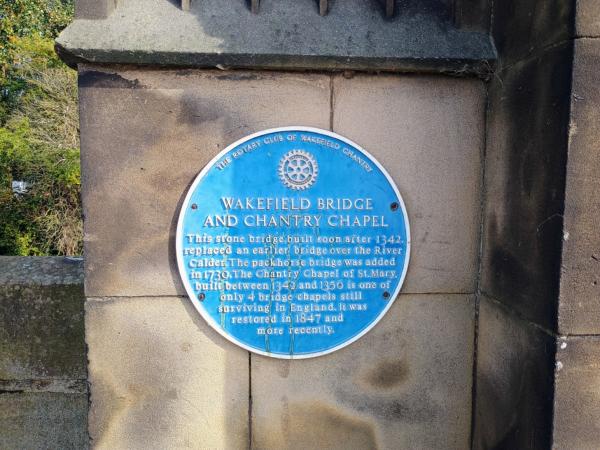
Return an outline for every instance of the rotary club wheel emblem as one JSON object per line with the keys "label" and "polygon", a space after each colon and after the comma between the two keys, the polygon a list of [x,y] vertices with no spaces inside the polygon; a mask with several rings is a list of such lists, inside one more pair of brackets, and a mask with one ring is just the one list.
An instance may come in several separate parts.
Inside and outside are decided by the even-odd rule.
{"label": "rotary club wheel emblem", "polygon": [[285,186],[295,190],[303,190],[308,188],[315,183],[318,173],[318,166],[316,161],[310,153],[302,150],[292,150],[284,155],[280,161],[278,172],[281,180]]}

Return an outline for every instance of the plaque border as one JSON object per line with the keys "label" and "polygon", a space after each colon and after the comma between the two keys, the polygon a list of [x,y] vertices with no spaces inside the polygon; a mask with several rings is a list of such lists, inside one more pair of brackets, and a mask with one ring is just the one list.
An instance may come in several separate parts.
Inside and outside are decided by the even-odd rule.
{"label": "plaque border", "polygon": [[[189,299],[198,312],[211,328],[232,343],[252,353],[273,358],[290,360],[295,359],[307,359],[327,355],[343,348],[353,343],[365,335],[381,321],[398,297],[405,280],[410,260],[411,238],[409,220],[404,201],[394,181],[386,170],[375,157],[355,142],[334,132],[314,127],[300,126],[288,126],[265,129],[248,135],[230,144],[210,160],[195,177],[193,182],[188,189],[179,211],[179,215],[177,223],[175,248],[179,276],[183,284]],[[387,303],[386,307],[382,309],[379,315],[361,332],[349,339],[336,346],[324,351],[302,354],[279,354],[259,350],[247,345],[221,329],[220,325],[207,313],[197,299],[194,291],[187,278],[183,257],[181,240],[183,228],[183,222],[191,197],[199,183],[204,177],[222,157],[238,146],[249,140],[268,134],[289,131],[302,131],[322,134],[341,141],[353,147],[363,153],[384,175],[392,187],[399,201],[402,213],[405,219],[406,237],[406,253],[404,266],[397,286]]]}

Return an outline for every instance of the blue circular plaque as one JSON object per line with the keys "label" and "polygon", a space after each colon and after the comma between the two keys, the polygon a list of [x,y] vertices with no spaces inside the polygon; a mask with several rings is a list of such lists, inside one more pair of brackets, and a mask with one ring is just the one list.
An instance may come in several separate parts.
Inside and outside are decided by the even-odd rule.
{"label": "blue circular plaque", "polygon": [[195,179],[182,205],[177,229],[176,250],[180,274],[190,299],[206,321],[224,337],[250,351],[278,358],[307,358],[330,353],[351,343],[369,331],[384,315],[398,295],[407,270],[410,248],[409,224],[403,200],[391,177],[372,156],[356,144],[334,133],[307,127],[290,127],[261,131],[232,144],[214,158]]}

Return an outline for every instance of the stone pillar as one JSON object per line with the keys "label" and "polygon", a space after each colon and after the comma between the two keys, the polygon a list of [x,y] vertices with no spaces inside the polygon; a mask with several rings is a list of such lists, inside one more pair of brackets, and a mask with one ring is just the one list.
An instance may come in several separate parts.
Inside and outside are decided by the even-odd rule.
{"label": "stone pillar", "polygon": [[564,220],[564,241],[562,258],[559,312],[559,334],[557,354],[554,407],[554,445],[556,449],[593,449],[598,447],[598,435],[600,431],[600,380],[597,367],[600,356],[600,236],[596,227],[600,216],[600,160],[600,127],[598,121],[600,114],[600,76],[598,69],[600,62],[600,14],[597,1],[577,1],[576,29],[575,33],[570,125]]}
{"label": "stone pillar", "polygon": [[[466,448],[470,434],[472,353],[480,191],[480,155],[482,150],[484,90],[481,81],[439,77],[375,76],[340,76],[270,72],[156,71],[112,67],[80,66],[82,157],[84,179],[87,337],[91,391],[90,433],[97,448],[122,448],[146,445],[245,449],[251,436],[255,448],[306,448],[326,442],[329,448],[408,446],[412,448]],[[403,293],[377,328],[356,343],[333,354],[312,360],[280,361],[248,354],[214,333],[192,307],[179,281],[173,251],[175,219],[186,188],[202,166],[227,144],[261,129],[298,123],[348,134],[366,147],[386,166],[402,190],[415,233],[413,258]]]}
{"label": "stone pillar", "polygon": [[104,19],[108,18],[115,8],[117,4],[117,0],[78,0],[75,4],[75,19]]}
{"label": "stone pillar", "polygon": [[[258,1],[195,1],[183,12],[179,3],[159,0],[78,1],[78,18],[56,41],[62,58],[79,70],[86,270],[86,334],[91,392],[90,430],[93,448],[411,448],[490,449],[594,448],[600,421],[595,401],[595,359],[599,353],[598,238],[593,226],[597,214],[597,117],[598,1],[464,0],[437,2],[318,2]],[[179,208],[192,179],[213,156],[237,139],[269,127],[306,125],[340,133],[362,145],[384,165],[404,196],[412,229],[412,257],[404,288],[385,318],[362,339],[337,352],[311,360],[280,361],[247,353],[216,334],[194,311],[180,283],[175,262],[174,233]]]}
{"label": "stone pillar", "polygon": [[544,449],[552,446],[552,397],[563,230],[564,189],[567,154],[572,52],[572,2],[514,1],[493,2],[491,31],[499,54],[498,67],[490,81],[488,95],[481,272],[477,353],[476,358],[476,403],[473,449],[493,448]]}
{"label": "stone pillar", "polygon": [[572,2],[494,2],[492,30],[500,56],[499,69],[490,83],[486,154],[481,297],[479,311],[474,448],[567,449],[598,449],[599,424],[597,359],[600,355],[600,310],[599,261],[600,241],[595,225],[600,214],[599,203],[598,122],[600,97],[598,67],[600,60],[600,17],[597,0]]}
{"label": "stone pillar", "polygon": [[[127,0],[105,20],[77,20],[57,40],[62,56],[79,70],[85,259],[86,328],[91,396],[89,427],[93,448],[271,448],[359,448],[464,449],[470,446],[477,291],[478,285],[486,92],[483,79],[494,58],[494,49],[478,18],[464,16],[474,29],[457,29],[447,2],[428,8],[416,3],[389,20],[361,0],[334,3],[324,18],[301,2],[261,2],[258,15],[247,9],[245,2],[195,1],[187,13],[171,2]],[[281,361],[248,353],[221,337],[195,311],[178,277],[174,241],[177,216],[186,191],[197,173],[221,150],[240,138],[263,129],[297,125],[336,131],[364,147],[386,168],[404,196],[412,231],[411,260],[403,290],[383,320],[359,341],[331,354],[308,360]]]}

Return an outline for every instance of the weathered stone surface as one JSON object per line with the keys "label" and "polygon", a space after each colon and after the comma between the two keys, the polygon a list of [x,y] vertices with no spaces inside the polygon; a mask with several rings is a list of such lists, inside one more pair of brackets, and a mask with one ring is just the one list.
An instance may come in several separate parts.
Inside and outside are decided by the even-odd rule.
{"label": "weathered stone surface", "polygon": [[551,49],[542,57],[517,64],[505,71],[499,72],[492,82],[489,96],[488,131],[485,167],[485,186],[482,270],[482,290],[491,297],[501,301],[527,318],[551,330],[555,330],[562,242],[562,217],[564,205],[564,186],[569,113],[572,45],[567,44]]}
{"label": "weathered stone surface", "polygon": [[564,220],[564,237],[560,286],[559,324],[560,334],[600,334],[600,235],[598,231],[598,219],[600,215],[600,96],[600,39],[576,40],[571,109],[571,124],[567,172]]}
{"label": "weathered stone surface", "polygon": [[477,259],[480,213],[481,157],[483,142],[485,93],[483,84],[479,81],[434,77],[383,76],[357,76],[351,79],[336,77],[334,81],[334,93],[333,130],[353,140],[375,156],[387,170],[398,186],[406,204],[411,228],[411,259],[403,292],[414,293],[474,293]]}
{"label": "weathered stone surface", "polygon": [[[504,307],[484,296],[480,303],[478,334],[475,420],[473,450],[504,449],[535,450],[550,448],[552,439],[552,396],[555,344],[554,338],[540,329],[508,313]],[[580,448],[574,446],[565,448]]]}
{"label": "weathered stone surface", "polygon": [[37,393],[0,393],[0,448],[15,450],[43,450],[50,449],[73,450],[87,449],[88,445],[86,412],[87,408],[87,394]]}
{"label": "weathered stone surface", "polygon": [[491,24],[490,17],[492,5],[492,2],[485,0],[454,0],[454,19],[457,26],[464,30],[468,30],[488,32]]}
{"label": "weathered stone surface", "polygon": [[185,293],[177,272],[174,248],[174,236],[180,204],[195,175],[226,146],[244,136],[262,129],[297,124],[329,129],[330,77],[321,75],[243,72],[195,71],[102,71],[97,68],[83,68],[80,74],[82,164],[84,212],[85,216],[86,296],[169,295]]}
{"label": "weathered stone surface", "polygon": [[0,380],[16,380],[20,379],[45,380],[50,383],[52,378],[67,379],[86,379],[86,362],[84,340],[83,305],[83,265],[81,260],[71,260],[64,258],[46,258],[0,257]]}
{"label": "weathered stone surface", "polygon": [[77,379],[71,378],[61,378],[55,377],[53,378],[41,378],[33,379],[29,378],[19,379],[0,379],[0,392],[14,393],[23,392],[35,393],[36,392],[47,392],[71,394],[87,394],[88,390],[87,385],[87,378],[81,378]]}
{"label": "weathered stone surface", "polygon": [[75,19],[86,19],[90,20],[95,19],[107,19],[114,10],[118,2],[117,0],[75,0]]}
{"label": "weathered stone surface", "polygon": [[63,257],[28,257],[0,256],[0,285],[7,286],[42,286],[65,285],[81,285],[83,278],[83,262],[82,258]]}
{"label": "weathered stone surface", "polygon": [[[178,278],[172,244],[179,204],[194,175],[225,145],[253,131],[275,126],[298,124],[329,128],[329,78],[317,75],[224,72],[172,71],[149,72],[125,71],[118,74],[89,69],[81,72],[83,170],[84,182],[86,273],[86,292],[87,296],[158,295],[185,294]],[[472,292],[474,288],[478,230],[483,108],[484,95],[482,83],[472,80],[379,76],[335,80],[335,130],[361,143],[388,168],[404,195],[414,230],[412,259],[404,292]],[[395,118],[398,102],[406,104],[405,126],[398,127]],[[425,133],[415,127],[422,119],[429,127]],[[364,127],[365,117],[373,117],[373,122]],[[368,105],[369,115],[361,114]]]}
{"label": "weathered stone surface", "polygon": [[574,24],[572,18],[575,1],[569,0],[558,0],[554,1],[536,0],[501,0],[493,2],[492,10],[492,34],[500,62],[500,67],[513,64],[526,58],[544,52],[547,48],[567,40],[573,35]]}
{"label": "weathered stone surface", "polygon": [[579,36],[588,38],[593,37],[600,37],[600,0],[577,0],[576,13],[576,34]]}
{"label": "weathered stone surface", "polygon": [[359,340],[347,347],[326,356],[304,360],[278,360],[252,355],[251,373],[252,391],[252,448],[269,449],[368,449],[372,448],[399,449],[468,449],[471,414],[471,388],[474,312],[473,297],[462,295],[401,295],[380,323]]}
{"label": "weathered stone surface", "polygon": [[562,338],[558,340],[554,405],[554,428],[553,445],[556,450],[594,450],[598,448],[598,437],[600,433],[600,373],[598,369],[598,361],[600,361],[600,337],[578,337]]}
{"label": "weathered stone surface", "polygon": [[248,447],[249,360],[248,353],[228,342],[208,326],[186,298],[148,298],[90,299],[86,304],[86,332],[89,351],[89,380],[91,385],[90,434],[95,449],[190,448],[240,449]]}
{"label": "weathered stone surface", "polygon": [[[112,64],[142,64],[205,67],[220,67],[287,69],[334,69],[422,71],[455,71],[462,74],[485,74],[496,55],[488,33],[457,29],[448,19],[451,15],[444,3],[449,1],[426,2],[415,0],[403,1],[396,17],[391,20],[385,19],[377,1],[351,0],[331,2],[328,16],[319,17],[317,1],[278,0],[260,2],[260,14],[251,14],[246,0],[227,1],[217,0],[192,1],[190,12],[181,11],[179,0],[127,0],[119,2],[117,10],[105,20],[77,20],[62,33],[57,41],[61,55],[72,65],[82,61]],[[112,0],[83,0],[81,10],[90,18],[100,16]],[[103,6],[92,5],[95,1]]]}

